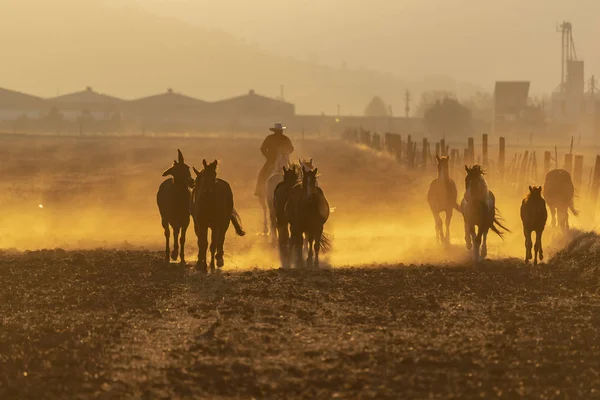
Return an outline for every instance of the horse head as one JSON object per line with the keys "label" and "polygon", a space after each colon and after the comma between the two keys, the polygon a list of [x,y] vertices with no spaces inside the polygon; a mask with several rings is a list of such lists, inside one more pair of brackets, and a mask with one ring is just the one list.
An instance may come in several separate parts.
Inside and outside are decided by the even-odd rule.
{"label": "horse head", "polygon": [[309,159],[299,159],[299,161],[298,162],[301,167],[307,170],[311,171],[315,168],[312,157]]}
{"label": "horse head", "polygon": [[174,160],[172,166],[163,172],[162,177],[170,176],[169,175],[173,177],[176,184],[181,184],[185,185],[190,188],[194,187],[194,181],[191,175],[189,166],[185,164],[183,155],[178,148],[178,161]]}
{"label": "horse head", "polygon": [[438,174],[438,178],[444,177],[445,178],[449,178],[449,156],[444,156],[440,157],[436,155]]}
{"label": "horse head", "polygon": [[527,196],[527,198],[532,199],[541,199],[542,197],[542,187],[540,186],[529,186],[529,193]]}
{"label": "horse head", "polygon": [[298,181],[298,173],[295,165],[293,165],[289,168],[288,169],[285,165],[283,168],[283,181],[287,184],[292,186],[296,184]]}
{"label": "horse head", "polygon": [[304,191],[305,195],[305,200],[309,201],[313,199],[316,195],[317,191],[317,179],[318,167],[313,170],[307,170],[303,165],[302,170],[303,175],[302,182],[302,187]]}
{"label": "horse head", "polygon": [[481,166],[475,165],[471,168],[465,167],[467,174],[465,178],[465,186],[466,192],[472,200],[483,200],[487,197],[488,191],[487,183],[484,178],[484,171]]}
{"label": "horse head", "polygon": [[206,194],[211,192],[215,185],[216,181],[217,172],[217,168],[218,162],[216,160],[209,164],[208,164],[204,158],[203,163],[203,170],[199,171],[194,167],[193,169],[196,175],[196,179],[195,183],[196,189],[198,194]]}

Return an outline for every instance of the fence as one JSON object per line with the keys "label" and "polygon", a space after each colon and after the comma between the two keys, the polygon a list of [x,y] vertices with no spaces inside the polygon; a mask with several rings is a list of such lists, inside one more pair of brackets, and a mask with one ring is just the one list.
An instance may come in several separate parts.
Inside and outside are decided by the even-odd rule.
{"label": "fence", "polygon": [[531,150],[515,151],[509,164],[506,164],[506,140],[501,136],[498,141],[498,158],[490,157],[489,148],[489,136],[483,133],[481,151],[476,153],[474,137],[468,137],[465,148],[451,147],[444,139],[432,144],[426,137],[418,142],[409,134],[404,136],[399,134],[387,132],[382,135],[361,128],[345,130],[341,138],[351,143],[362,144],[379,151],[386,152],[394,156],[398,163],[410,170],[435,171],[437,165],[436,156],[450,156],[449,165],[451,174],[464,165],[479,164],[487,171],[487,178],[505,190],[511,190],[521,194],[525,193],[529,185],[541,185],[547,173],[552,169],[563,168],[571,174],[576,191],[580,198],[588,197],[592,209],[595,209],[600,189],[600,155],[596,156],[594,167],[590,169],[589,177],[584,181],[584,156],[580,154],[573,154],[573,138],[569,151],[564,154],[564,161],[561,166],[557,147],[543,152],[543,163],[538,157],[538,152]]}

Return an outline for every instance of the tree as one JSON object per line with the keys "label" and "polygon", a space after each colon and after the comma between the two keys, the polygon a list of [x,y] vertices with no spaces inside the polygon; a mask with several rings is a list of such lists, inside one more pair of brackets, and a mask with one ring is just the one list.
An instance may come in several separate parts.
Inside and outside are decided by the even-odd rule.
{"label": "tree", "polygon": [[457,100],[453,98],[447,97],[441,100],[437,100],[435,103],[425,110],[424,117],[425,124],[429,132],[437,136],[459,136],[471,133],[473,128],[472,123],[472,116],[471,111]]}
{"label": "tree", "polygon": [[425,115],[425,111],[432,106],[437,102],[449,98],[456,99],[456,95],[450,91],[438,90],[433,91],[429,91],[421,93],[421,97],[416,109],[415,115],[423,117]]}
{"label": "tree", "polygon": [[388,111],[388,107],[380,96],[374,96],[367,106],[365,110],[364,115],[368,117],[385,117],[389,116]]}

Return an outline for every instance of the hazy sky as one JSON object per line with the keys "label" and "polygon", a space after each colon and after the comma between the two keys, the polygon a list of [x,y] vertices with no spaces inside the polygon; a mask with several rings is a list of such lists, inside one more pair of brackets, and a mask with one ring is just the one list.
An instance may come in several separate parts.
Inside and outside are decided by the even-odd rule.
{"label": "hazy sky", "polygon": [[266,49],[303,59],[338,66],[345,61],[349,67],[364,67],[390,72],[416,80],[425,75],[449,75],[459,80],[468,81],[491,89],[494,79],[519,79],[532,80],[533,91],[549,91],[556,86],[560,77],[560,35],[554,31],[561,20],[570,20],[574,26],[574,35],[578,55],[586,61],[586,75],[593,73],[600,75],[600,52],[596,41],[600,36],[600,0],[315,0],[129,0],[148,10],[163,15],[174,16],[199,25],[223,30]]}

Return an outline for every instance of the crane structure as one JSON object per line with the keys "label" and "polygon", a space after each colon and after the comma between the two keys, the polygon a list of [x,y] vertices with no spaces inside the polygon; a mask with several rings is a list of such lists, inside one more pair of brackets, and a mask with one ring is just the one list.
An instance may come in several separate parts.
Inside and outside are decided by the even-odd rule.
{"label": "crane structure", "polygon": [[562,22],[556,30],[561,33],[562,44],[561,49],[561,87],[564,87],[569,79],[569,63],[573,61],[577,61],[577,56],[572,31],[572,23],[565,21]]}

